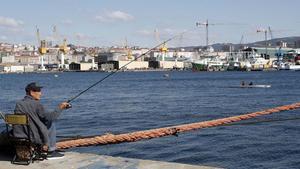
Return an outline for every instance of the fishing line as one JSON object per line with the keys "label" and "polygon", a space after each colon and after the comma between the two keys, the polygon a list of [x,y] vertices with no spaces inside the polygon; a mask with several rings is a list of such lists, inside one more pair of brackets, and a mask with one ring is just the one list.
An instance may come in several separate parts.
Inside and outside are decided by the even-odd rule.
{"label": "fishing line", "polygon": [[144,53],[140,55],[133,60],[124,65],[116,70],[110,73],[103,78],[93,84],[87,88],[71,98],[66,102],[69,103],[71,102],[80,96],[84,93],[88,91],[90,89],[97,85],[109,77],[126,67],[128,65],[135,61],[143,56],[144,56],[149,53],[153,50],[170,41],[174,39],[179,36],[181,36],[188,31],[185,31],[183,32],[178,35],[176,35],[166,40],[161,43],[150,49]]}

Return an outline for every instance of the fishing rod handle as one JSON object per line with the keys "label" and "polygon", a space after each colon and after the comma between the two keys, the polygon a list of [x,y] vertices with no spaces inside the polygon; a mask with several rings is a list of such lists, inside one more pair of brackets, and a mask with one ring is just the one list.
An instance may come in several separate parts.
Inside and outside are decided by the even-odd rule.
{"label": "fishing rod handle", "polygon": [[68,106],[67,104],[66,109],[68,109],[72,108],[72,104],[68,103]]}

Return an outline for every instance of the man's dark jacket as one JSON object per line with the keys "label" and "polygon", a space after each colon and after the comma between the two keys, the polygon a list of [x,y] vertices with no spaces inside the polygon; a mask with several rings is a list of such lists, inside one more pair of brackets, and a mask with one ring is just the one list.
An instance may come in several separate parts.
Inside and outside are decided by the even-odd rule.
{"label": "man's dark jacket", "polygon": [[[15,114],[27,114],[29,117],[29,121],[30,135],[31,141],[37,144],[47,145],[49,142],[47,124],[46,126],[47,121],[48,123],[57,119],[61,113],[63,111],[58,108],[56,109],[52,112],[46,112],[46,111],[43,106],[39,101],[33,99],[33,97],[26,95],[22,100],[17,102],[16,104],[15,111],[14,109]],[[23,138],[27,138],[28,134],[27,127],[23,125],[15,125],[13,129],[13,135],[14,137]]]}

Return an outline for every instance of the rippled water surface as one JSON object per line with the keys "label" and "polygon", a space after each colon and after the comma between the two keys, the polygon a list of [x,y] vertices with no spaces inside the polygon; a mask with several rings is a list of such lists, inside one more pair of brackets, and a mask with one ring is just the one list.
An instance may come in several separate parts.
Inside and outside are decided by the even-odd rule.
{"label": "rippled water surface", "polygon": [[[73,102],[73,108],[64,112],[58,122],[58,136],[91,135],[101,135],[105,133],[112,133],[116,134],[161,127],[208,120],[237,115],[293,103],[300,101],[300,72],[278,71],[279,72],[124,72],[118,73],[85,93]],[[181,133],[178,137],[172,136],[130,143],[80,148],[75,148],[71,151],[86,152],[116,156],[176,162],[200,165],[206,165],[227,168],[300,168],[300,119],[290,121],[280,121],[247,125],[224,126]],[[12,112],[16,101],[24,97],[24,85],[35,80],[44,86],[42,102],[48,109],[52,109],[60,102],[68,99],[98,80],[104,77],[108,73],[58,73],[58,78],[52,73],[45,73],[41,74],[0,74],[0,111],[7,113]],[[300,117],[299,110],[293,110],[257,118],[245,122],[262,120],[295,118]],[[237,88],[242,80],[248,82],[252,81],[256,84],[271,84],[272,88]],[[4,128],[3,121],[0,121],[0,128]],[[167,73],[170,77],[163,77]]]}

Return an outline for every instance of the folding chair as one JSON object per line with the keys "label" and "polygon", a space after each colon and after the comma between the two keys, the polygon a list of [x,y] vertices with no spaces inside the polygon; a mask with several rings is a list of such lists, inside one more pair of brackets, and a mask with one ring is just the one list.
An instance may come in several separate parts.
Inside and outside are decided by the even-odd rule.
{"label": "folding chair", "polygon": [[38,146],[31,142],[30,136],[29,117],[25,114],[7,114],[6,113],[5,118],[7,133],[9,133],[9,128],[14,126],[15,125],[25,125],[27,128],[28,133],[27,134],[27,138],[20,138],[12,137],[14,136],[8,134],[8,136],[11,142],[15,148],[15,154],[11,162],[13,164],[25,165],[29,165],[40,151],[36,151],[39,150]]}

